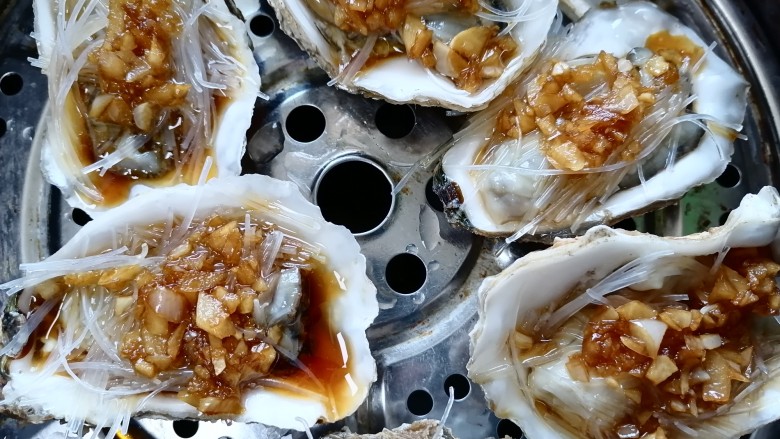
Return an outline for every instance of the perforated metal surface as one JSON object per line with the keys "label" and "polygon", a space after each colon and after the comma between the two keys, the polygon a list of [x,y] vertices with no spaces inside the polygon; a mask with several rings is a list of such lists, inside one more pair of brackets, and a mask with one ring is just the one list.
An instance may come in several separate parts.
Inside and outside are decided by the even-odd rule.
{"label": "perforated metal surface", "polygon": [[[441,418],[446,402],[445,381],[461,383],[468,357],[468,333],[476,318],[476,286],[483,277],[494,273],[537,246],[516,244],[496,258],[493,251],[495,244],[451,227],[426,196],[426,185],[433,169],[412,166],[448,139],[463,120],[449,117],[440,109],[413,108],[415,124],[409,133],[396,139],[383,134],[385,104],[335,90],[326,85],[327,78],[277,27],[272,12],[265,4],[257,6],[248,1],[241,5],[254,30],[265,37],[252,36],[268,101],[258,100],[244,163],[245,172],[258,172],[294,181],[305,195],[312,197],[319,180],[336,163],[357,159],[375,164],[394,186],[406,175],[410,177],[394,197],[389,217],[374,230],[356,237],[368,259],[368,273],[377,286],[382,311],[369,333],[380,375],[368,398],[355,415],[337,425],[317,428],[315,435],[347,426],[353,431],[372,432],[424,417]],[[745,193],[757,191],[762,185],[778,183],[777,123],[780,109],[774,90],[780,83],[776,56],[771,54],[769,41],[755,22],[754,13],[764,18],[777,13],[777,6],[755,3],[765,9],[754,9],[724,0],[698,1],[659,1],[708,39],[719,42],[718,52],[739,68],[752,83],[752,98],[745,130],[749,141],[739,141],[734,161],[737,178],[726,177],[691,192],[677,205],[623,224],[660,234],[680,235],[718,224],[723,214],[734,208]],[[33,136],[46,100],[45,78],[27,63],[27,57],[36,56],[34,41],[28,36],[32,28],[31,0],[5,0],[0,9],[0,75],[16,72],[24,83],[15,95],[0,94],[0,115],[6,127],[0,138],[0,181],[1,254],[0,281],[17,276],[19,262],[36,260],[50,254],[78,230],[73,213],[56,191],[42,180],[38,166],[39,144]],[[457,387],[460,396],[447,425],[463,439],[497,436],[499,421],[488,409],[480,388],[466,384]],[[141,420],[133,425],[133,437],[176,438],[193,432],[193,438],[250,438],[265,435],[263,426],[224,423],[180,424],[186,431],[167,421]],[[410,294],[398,294],[385,274],[388,261],[402,253],[426,267],[423,287]],[[10,421],[0,428],[1,436],[19,438],[49,438],[65,431],[58,423],[24,428]],[[309,125],[298,129],[290,120],[291,111],[306,104],[317,108],[326,120],[321,135]],[[775,437],[776,430],[765,429],[755,437]]]}

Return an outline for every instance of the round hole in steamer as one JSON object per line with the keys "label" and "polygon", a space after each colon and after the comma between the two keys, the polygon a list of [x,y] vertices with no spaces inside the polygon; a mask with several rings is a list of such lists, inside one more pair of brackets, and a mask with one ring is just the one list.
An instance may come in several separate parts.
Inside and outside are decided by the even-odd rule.
{"label": "round hole in steamer", "polygon": [[385,275],[386,282],[391,289],[400,294],[410,294],[419,290],[423,285],[427,277],[427,272],[425,264],[418,256],[410,253],[401,253],[391,258],[386,266]]}
{"label": "round hole in steamer", "polygon": [[406,104],[399,105],[384,103],[377,110],[375,117],[375,123],[379,131],[388,138],[399,139],[404,137],[411,133],[416,123],[416,116],[412,107]]}
{"label": "round hole in steamer", "polygon": [[275,29],[275,25],[274,21],[272,17],[264,13],[260,13],[251,18],[249,25],[250,29],[255,36],[262,37],[266,37],[272,34]]}
{"label": "round hole in steamer", "polygon": [[73,220],[77,225],[81,226],[85,225],[93,219],[86,212],[79,208],[74,208],[71,215]]}
{"label": "round hole in steamer", "polygon": [[741,179],[741,173],[739,169],[732,164],[728,164],[724,172],[715,180],[719,185],[725,188],[732,188],[736,186],[740,183]]}
{"label": "round hole in steamer", "polygon": [[635,231],[637,230],[637,226],[635,220],[631,218],[627,218],[620,221],[613,226],[613,227],[617,229],[621,229],[629,231]]}
{"label": "round hole in steamer", "polygon": [[7,124],[5,120],[5,119],[0,118],[0,137],[4,136],[6,134],[7,130]]}
{"label": "round hole in steamer", "polygon": [[315,203],[319,206],[325,219],[336,224],[346,226],[354,235],[363,235],[377,230],[387,219],[394,206],[394,199],[391,182],[385,171],[372,161],[361,157],[352,156],[332,162],[322,173],[315,185],[314,192]]}
{"label": "round hole in steamer", "polygon": [[506,419],[502,419],[498,424],[496,429],[497,437],[502,438],[506,437],[510,437],[514,439],[519,439],[524,437],[523,431],[516,424],[510,420]]}
{"label": "round hole in steamer", "polygon": [[433,180],[431,177],[426,184],[425,191],[427,201],[430,206],[436,211],[443,212],[444,206],[441,200],[438,196],[433,190]]}
{"label": "round hole in steamer", "polygon": [[308,143],[317,139],[325,132],[326,122],[323,112],[315,106],[311,105],[300,105],[289,112],[285,120],[285,129],[287,133],[292,139],[301,143]]}
{"label": "round hole in steamer", "polygon": [[191,438],[197,433],[198,429],[198,421],[182,420],[178,420],[173,422],[173,429],[177,436],[184,438]]}
{"label": "round hole in steamer", "polygon": [[410,393],[407,399],[407,409],[413,414],[417,416],[425,416],[433,409],[433,398],[427,390],[419,389],[421,390],[416,390]]}
{"label": "round hole in steamer", "polygon": [[461,374],[452,374],[445,379],[444,386],[445,395],[449,396],[450,387],[452,387],[454,395],[454,399],[458,401],[462,400],[467,397],[471,389],[471,384],[467,377]]}
{"label": "round hole in steamer", "polygon": [[13,72],[9,72],[0,77],[0,91],[4,94],[9,96],[14,95],[20,92],[22,88],[23,84],[23,80],[21,76],[17,73]]}

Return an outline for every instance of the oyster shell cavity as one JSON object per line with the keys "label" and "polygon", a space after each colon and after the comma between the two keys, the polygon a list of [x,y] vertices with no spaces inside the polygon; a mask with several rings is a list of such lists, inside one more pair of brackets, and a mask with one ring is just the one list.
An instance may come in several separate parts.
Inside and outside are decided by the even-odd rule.
{"label": "oyster shell cavity", "polygon": [[[731,66],[715,55],[695,32],[653,4],[637,0],[609,8],[593,8],[559,41],[548,45],[542,53],[543,60],[516,87],[517,99],[497,102],[475,117],[473,123],[458,134],[442,160],[442,170],[451,181],[457,184],[463,196],[462,210],[476,233],[492,236],[510,236],[514,239],[536,235],[577,233],[594,223],[610,223],[680,197],[690,188],[713,181],[724,171],[730,159],[746,110],[748,84]],[[634,74],[645,87],[675,62],[680,64],[678,78],[659,86],[657,96],[622,94],[604,106],[604,111],[633,112],[639,102],[650,102],[633,129],[625,133],[627,141],[617,148],[639,148],[639,154],[630,159],[607,156],[604,165],[588,165],[583,159],[592,160],[594,152],[582,152],[572,143],[553,144],[557,132],[575,140],[588,131],[577,126],[569,129],[560,118],[524,113],[522,121],[515,113],[530,109],[539,113],[544,92],[540,87],[555,86],[557,79],[542,85],[537,79],[547,74],[562,78],[576,67],[604,62],[602,55],[615,58],[615,72]],[[567,101],[561,103],[550,97],[548,111],[568,107],[570,102],[589,102],[605,93],[596,76],[567,83],[564,89],[550,95]],[[580,186],[595,185],[588,196],[574,189],[574,180]],[[692,122],[706,129],[692,137],[687,128]],[[646,47],[657,41],[668,44],[653,52]],[[523,129],[520,137],[510,130],[506,124],[515,124]],[[677,61],[668,54],[677,50],[686,61]],[[666,104],[674,106],[675,110],[664,110]],[[509,190],[517,191],[512,197],[506,195]],[[580,87],[565,89],[573,83]],[[635,59],[636,65],[624,57]]]}
{"label": "oyster shell cavity", "polygon": [[[666,238],[596,226],[579,238],[560,239],[549,249],[531,253],[515,262],[500,274],[485,279],[479,289],[479,319],[471,333],[471,357],[467,366],[469,377],[482,387],[497,416],[512,419],[530,439],[547,437],[586,438],[614,433],[634,410],[652,410],[636,404],[630,387],[621,387],[635,378],[615,374],[616,380],[591,370],[589,379],[580,369],[575,376],[568,362],[580,355],[583,342],[575,340],[598,311],[564,311],[582,296],[586,287],[595,289],[629,264],[641,260],[646,280],[632,287],[638,299],[667,282],[688,282],[687,270],[711,270],[700,258],[743,249],[770,246],[776,261],[780,227],[780,197],[776,189],[766,186],[757,195],[747,195],[723,226],[685,237]],[[780,330],[773,316],[753,318],[753,337],[759,337],[753,349],[764,349],[765,375],[751,375],[757,384],[715,413],[711,411],[701,419],[687,415],[660,415],[660,425],[669,437],[687,437],[691,427],[700,436],[737,437],[779,418],[780,410],[774,401],[780,391],[778,350],[773,343],[761,343],[762,337],[776,338]],[[553,340],[554,349],[542,349],[538,355],[523,360],[518,353],[528,345],[517,341],[517,331],[546,331],[561,312],[568,315],[554,334],[548,333],[543,338]],[[665,267],[666,261],[672,260],[684,265]],[[616,301],[605,295],[609,304],[622,304],[628,301]],[[683,421],[689,428],[676,426],[675,420]]]}
{"label": "oyster shell cavity", "polygon": [[[396,103],[413,103],[430,106],[440,106],[461,111],[474,111],[483,107],[502,92],[509,84],[529,66],[544,41],[553,21],[556,11],[557,2],[549,0],[508,0],[505,5],[506,11],[523,10],[525,19],[509,23],[508,34],[520,47],[506,64],[503,72],[498,78],[486,80],[474,93],[459,88],[447,77],[423,66],[420,61],[410,59],[405,56],[392,56],[361,66],[359,73],[353,77],[344,79],[341,74],[347,64],[343,60],[353,56],[348,46],[362,47],[364,42],[353,33],[343,31],[334,24],[322,19],[308,7],[305,0],[271,0],[271,5],[278,14],[282,30],[298,42],[334,80],[337,86],[348,91],[361,93]],[[443,14],[431,14],[431,27],[436,37],[446,38],[457,33],[442,23]],[[454,14],[449,14],[456,23],[470,23]]]}
{"label": "oyster shell cavity", "polygon": [[[258,175],[214,179],[200,186],[179,185],[152,191],[133,199],[88,223],[56,253],[43,261],[22,266],[27,277],[1,285],[4,294],[26,286],[40,304],[41,282],[52,278],[60,288],[42,304],[59,301],[52,332],[36,331],[26,342],[22,358],[5,358],[8,381],[3,385],[0,411],[32,411],[40,416],[33,421],[56,418],[111,426],[132,415],[180,419],[230,419],[241,422],[257,422],[286,429],[300,428],[300,417],[310,426],[318,422],[334,422],[354,412],[366,396],[377,372],[364,331],[378,314],[375,288],[366,275],[365,259],[348,229],[326,222],[317,207],[306,201],[294,184]],[[273,321],[268,326],[252,323],[253,305],[260,302],[270,305]],[[234,389],[219,397],[190,382],[196,377],[222,383],[218,389]],[[208,357],[193,357],[183,347],[190,340],[206,352]],[[263,238],[281,233],[280,246],[263,246]],[[237,385],[229,374],[241,373]],[[245,366],[251,362],[263,362],[264,366]],[[57,389],[58,398],[51,398],[51,389]],[[158,295],[147,294],[149,285]],[[247,356],[247,350],[263,356]],[[130,305],[118,301],[132,298]],[[244,358],[238,364],[230,358]]]}

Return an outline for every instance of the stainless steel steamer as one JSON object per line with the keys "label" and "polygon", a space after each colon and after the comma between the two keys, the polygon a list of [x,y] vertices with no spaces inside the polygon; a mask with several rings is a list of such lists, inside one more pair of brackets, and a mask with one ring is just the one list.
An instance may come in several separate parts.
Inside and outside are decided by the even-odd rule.
{"label": "stainless steel steamer", "polygon": [[[483,277],[494,273],[539,245],[518,244],[496,257],[495,243],[449,227],[429,186],[433,166],[427,166],[431,151],[446,141],[464,120],[439,109],[392,105],[328,88],[326,76],[279,29],[272,10],[263,2],[258,10],[246,15],[261,70],[264,91],[271,99],[257,101],[244,164],[245,172],[258,172],[292,180],[325,210],[349,223],[369,261],[368,272],[378,289],[381,311],[369,334],[380,374],[368,398],[355,415],[336,425],[317,427],[315,436],[347,426],[353,431],[370,432],[427,417],[440,419],[448,399],[445,386],[455,388],[456,401],[447,424],[462,439],[522,435],[514,424],[496,418],[487,407],[481,390],[465,378],[469,331],[476,319],[476,286]],[[717,53],[732,62],[752,84],[744,132],[750,140],[737,142],[733,163],[717,181],[693,190],[677,205],[625,221],[620,226],[666,235],[686,234],[719,224],[744,195],[768,184],[780,186],[780,98],[776,89],[780,88],[780,3],[757,0],[656,0],[709,40],[718,42]],[[26,60],[37,55],[35,41],[29,36],[33,26],[31,0],[2,0],[0,7],[0,265],[0,281],[18,276],[18,263],[42,258],[57,250],[89,217],[69,208],[56,190],[43,181],[39,168],[40,141],[35,133],[46,102],[46,78]],[[132,438],[169,438],[238,439],[263,437],[265,429],[256,425],[138,420],[131,427]],[[64,426],[57,422],[27,427],[7,419],[0,427],[0,437],[37,438],[64,437]],[[754,439],[779,437],[780,424],[753,433]],[[398,191],[391,198],[386,195],[392,187]],[[304,434],[292,432],[294,438],[304,438]]]}

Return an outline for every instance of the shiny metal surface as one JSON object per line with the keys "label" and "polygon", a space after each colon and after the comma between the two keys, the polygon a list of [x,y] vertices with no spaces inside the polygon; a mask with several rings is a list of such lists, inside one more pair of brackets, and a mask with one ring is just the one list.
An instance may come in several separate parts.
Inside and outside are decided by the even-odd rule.
{"label": "shiny metal surface", "polygon": [[[369,335],[380,374],[368,398],[355,415],[340,424],[315,428],[315,436],[346,426],[357,432],[373,432],[425,417],[441,418],[447,399],[444,382],[453,375],[464,375],[468,352],[468,333],[476,319],[476,288],[480,281],[538,246],[517,243],[496,257],[495,244],[451,227],[425,195],[433,167],[414,165],[421,161],[432,164],[436,148],[446,141],[463,120],[446,116],[443,110],[414,107],[414,129],[398,139],[385,136],[379,127],[386,122],[376,115],[385,104],[328,88],[326,76],[276,27],[268,37],[252,36],[268,101],[258,100],[244,163],[245,172],[257,172],[291,180],[310,198],[329,166],[356,158],[377,164],[398,190],[386,219],[377,229],[357,237],[369,262],[368,273],[377,286],[382,310]],[[719,223],[724,214],[737,205],[742,196],[767,184],[778,185],[780,102],[776,89],[780,84],[777,45],[780,41],[780,31],[772,27],[761,28],[757,18],[773,25],[779,6],[758,0],[746,3],[724,0],[658,1],[701,33],[705,39],[719,42],[717,52],[738,67],[752,84],[750,107],[744,132],[750,140],[739,141],[733,162],[738,176],[695,189],[677,205],[626,222],[622,225],[665,235],[690,233]],[[0,76],[13,71],[23,78],[22,90],[11,96],[0,94],[0,116],[7,126],[0,140],[2,187],[0,191],[0,281],[17,276],[19,262],[39,259],[53,252],[79,229],[68,206],[41,177],[38,166],[39,142],[32,141],[46,98],[46,79],[26,61],[36,55],[34,40],[28,36],[32,28],[31,0],[3,0],[0,11]],[[464,397],[457,399],[447,425],[463,439],[496,437],[499,420],[488,409],[480,388],[466,385]],[[426,276],[421,288],[409,295],[393,291],[386,277],[387,262],[397,254],[413,254],[423,262]],[[255,425],[202,423],[194,431],[192,438],[277,438],[286,433]],[[312,141],[300,142],[287,122],[292,111],[303,104],[319,108],[325,120],[324,131]],[[24,427],[10,421],[0,426],[0,437],[37,438],[62,437],[63,427],[58,423]],[[134,438],[182,438],[171,421],[141,420],[133,425]],[[258,15],[274,16],[265,3],[258,8],[248,0],[240,3],[248,22]],[[755,439],[777,437],[777,426],[756,432]],[[420,415],[415,404],[421,402],[430,395],[431,409]],[[306,437],[301,433],[291,432],[296,439]]]}

